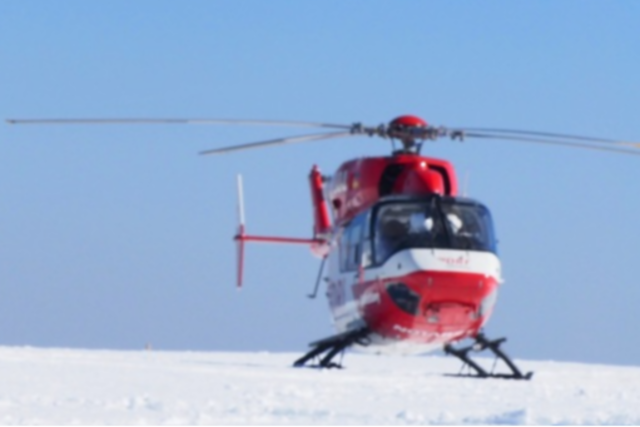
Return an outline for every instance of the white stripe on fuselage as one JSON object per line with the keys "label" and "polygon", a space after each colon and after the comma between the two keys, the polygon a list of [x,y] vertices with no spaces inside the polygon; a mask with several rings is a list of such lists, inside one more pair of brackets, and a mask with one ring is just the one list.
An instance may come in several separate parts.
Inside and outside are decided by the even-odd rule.
{"label": "white stripe on fuselage", "polygon": [[[376,278],[387,278],[407,275],[419,271],[452,272],[478,274],[493,278],[502,283],[500,261],[494,253],[486,252],[440,249],[409,249],[394,253],[381,267],[365,269],[365,279],[369,280]],[[369,279],[367,273],[371,273],[371,279]]]}

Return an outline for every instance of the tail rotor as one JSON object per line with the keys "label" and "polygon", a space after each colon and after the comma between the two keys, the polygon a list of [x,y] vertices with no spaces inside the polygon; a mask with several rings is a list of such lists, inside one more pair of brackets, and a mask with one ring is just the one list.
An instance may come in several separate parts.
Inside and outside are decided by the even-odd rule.
{"label": "tail rotor", "polygon": [[245,221],[243,191],[242,175],[238,174],[237,177],[238,205],[238,220],[239,218],[238,232],[234,238],[236,240],[237,250],[237,288],[242,289],[243,277],[244,253]]}

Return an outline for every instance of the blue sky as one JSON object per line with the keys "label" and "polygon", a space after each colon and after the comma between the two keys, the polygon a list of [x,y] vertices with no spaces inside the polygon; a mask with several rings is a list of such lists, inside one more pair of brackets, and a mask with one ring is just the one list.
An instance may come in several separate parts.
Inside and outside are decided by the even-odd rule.
{"label": "blue sky", "polygon": [[[640,3],[631,1],[489,2],[363,1],[189,1],[4,1],[0,3],[0,118],[75,117],[207,117],[279,119],[378,124],[401,114],[415,114],[436,125],[516,128],[640,140],[637,103],[640,98]],[[0,134],[0,345],[139,349],[149,342],[161,349],[304,351],[308,342],[333,333],[324,297],[312,302],[305,297],[314,284],[318,263],[303,247],[252,246],[247,249],[246,289],[235,291],[235,174],[244,174],[249,232],[309,237],[312,225],[307,175],[313,163],[330,174],[344,161],[358,156],[387,154],[387,143],[367,138],[326,141],[206,158],[196,156],[199,150],[299,133],[299,129],[210,126],[1,126]],[[461,144],[443,141],[427,146],[426,154],[452,160],[461,180],[468,175],[468,194],[488,204],[494,215],[506,280],[487,334],[509,337],[508,352],[516,357],[626,364],[640,364],[637,328],[640,193],[637,188],[639,157],[507,142],[470,140]]]}

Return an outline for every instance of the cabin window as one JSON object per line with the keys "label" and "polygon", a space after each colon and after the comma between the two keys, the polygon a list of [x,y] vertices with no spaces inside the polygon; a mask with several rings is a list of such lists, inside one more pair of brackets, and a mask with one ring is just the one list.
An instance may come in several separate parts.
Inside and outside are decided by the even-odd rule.
{"label": "cabin window", "polygon": [[342,271],[350,271],[357,270],[361,265],[365,267],[371,264],[371,245],[368,241],[369,237],[368,226],[368,213],[364,213],[357,216],[343,229],[340,241],[340,267]]}

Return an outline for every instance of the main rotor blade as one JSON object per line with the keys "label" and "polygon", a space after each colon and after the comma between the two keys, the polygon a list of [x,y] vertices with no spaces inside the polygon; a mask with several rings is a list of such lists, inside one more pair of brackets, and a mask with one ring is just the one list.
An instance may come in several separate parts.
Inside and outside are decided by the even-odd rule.
{"label": "main rotor blade", "polygon": [[221,124],[234,125],[255,125],[278,126],[312,127],[321,128],[351,129],[352,125],[346,125],[314,122],[294,121],[262,120],[226,119],[212,119],[208,118],[194,119],[166,118],[157,119],[151,118],[124,118],[102,119],[91,118],[85,119],[73,119],[6,119],[7,124],[40,125],[73,125],[77,124],[82,125],[91,125],[96,124],[100,125],[111,124],[178,124],[201,125]]}
{"label": "main rotor blade", "polygon": [[332,133],[322,133],[283,138],[238,145],[202,151],[198,154],[205,155],[221,154],[230,152],[250,149],[276,145],[293,144],[291,143],[308,142],[317,140],[337,138],[341,137],[354,136],[351,132],[336,132]]}
{"label": "main rotor blade", "polygon": [[575,148],[579,148],[613,152],[624,154],[636,155],[640,155],[640,150],[635,151],[631,149],[626,149],[604,146],[593,145],[582,143],[565,141],[549,139],[535,138],[523,136],[512,136],[486,133],[466,132],[464,134],[465,137],[492,139],[497,139],[524,142],[545,144],[552,145],[565,146]]}
{"label": "main rotor blade", "polygon": [[640,143],[636,143],[605,138],[592,137],[579,135],[535,131],[523,130],[505,129],[483,128],[458,128],[465,132],[481,132],[522,135],[538,136],[552,138],[571,139],[575,140],[602,143],[606,143],[629,146],[637,148],[640,148]]}

